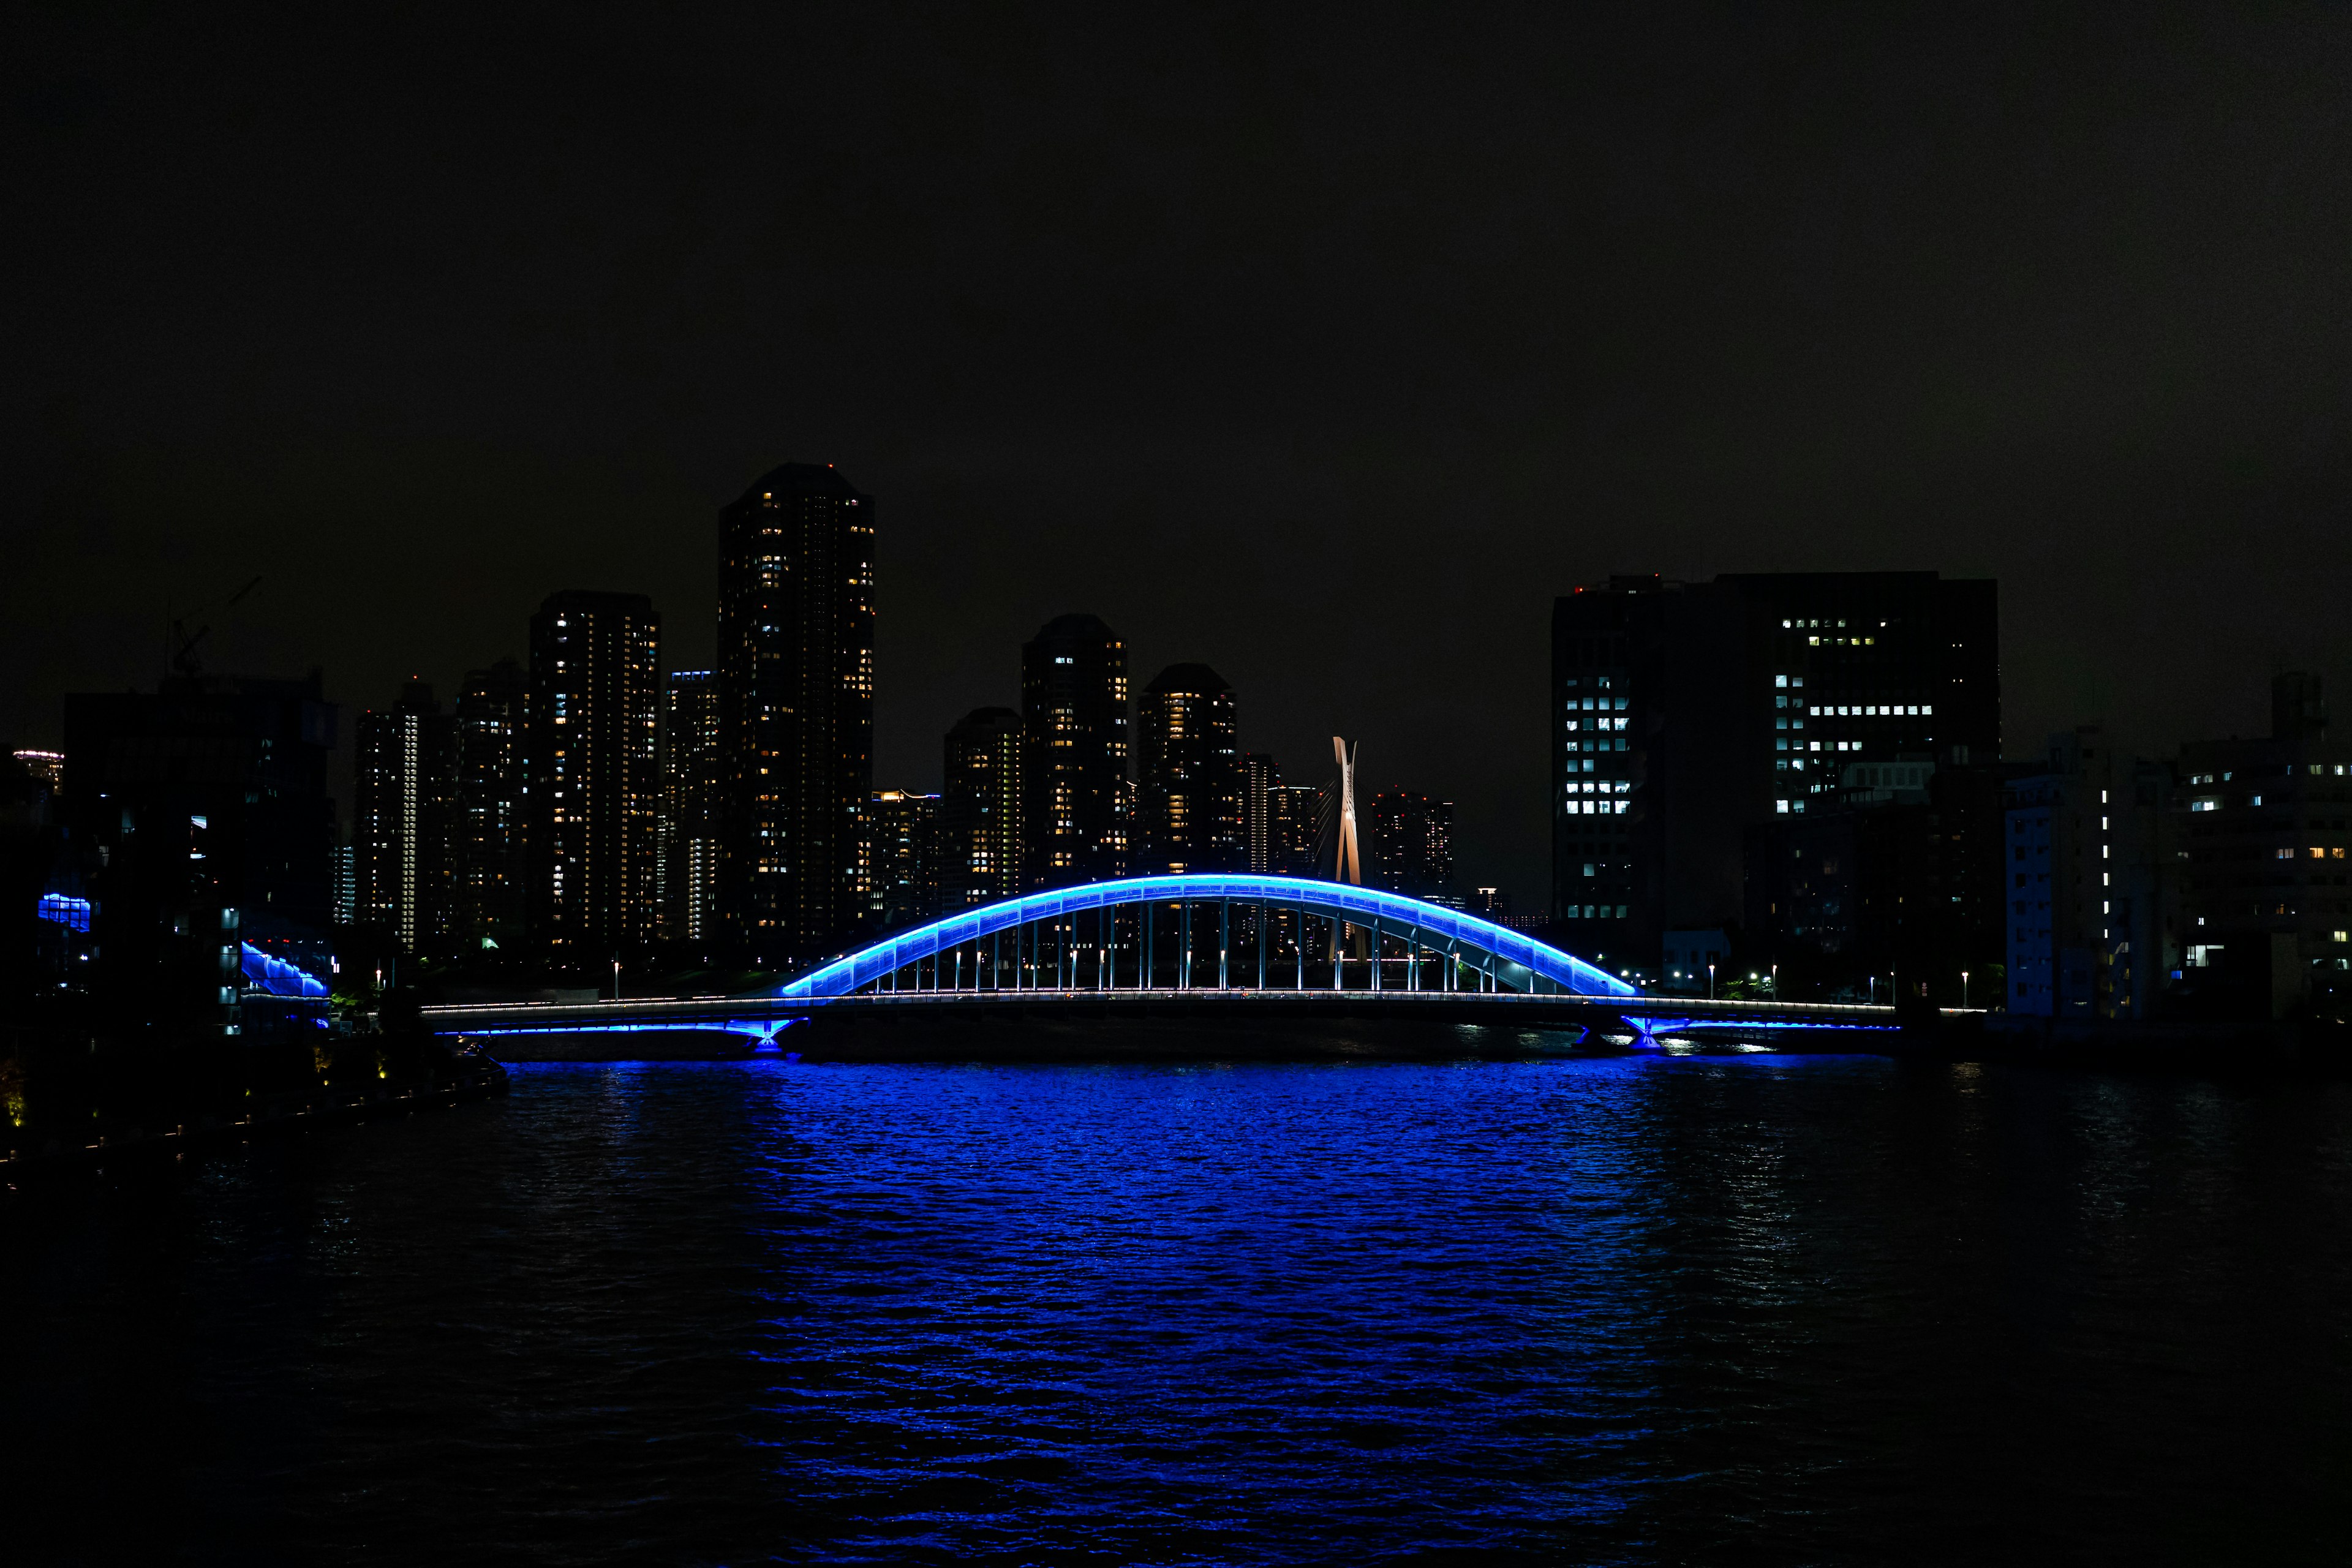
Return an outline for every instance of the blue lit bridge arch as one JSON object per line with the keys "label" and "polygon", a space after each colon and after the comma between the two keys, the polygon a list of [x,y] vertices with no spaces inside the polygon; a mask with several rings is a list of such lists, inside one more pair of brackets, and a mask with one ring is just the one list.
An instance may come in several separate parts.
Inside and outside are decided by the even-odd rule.
{"label": "blue lit bridge arch", "polygon": [[[1156,989],[1307,987],[1311,934],[1325,933],[1335,960],[1317,980],[1344,989],[1351,969],[1368,990],[1485,990],[1607,997],[1632,996],[1636,988],[1580,959],[1475,915],[1374,889],[1303,879],[1234,874],[1185,874],[1124,879],[1047,890],[964,911],[892,935],[794,978],[776,991],[778,1000],[810,1004],[896,985],[911,972],[921,990]],[[1286,921],[1290,953],[1281,954],[1272,932]],[[1213,956],[1214,976],[1202,971],[1203,943]],[[1341,932],[1362,933],[1360,942],[1340,941]],[[1116,915],[1130,911],[1124,933]]]}

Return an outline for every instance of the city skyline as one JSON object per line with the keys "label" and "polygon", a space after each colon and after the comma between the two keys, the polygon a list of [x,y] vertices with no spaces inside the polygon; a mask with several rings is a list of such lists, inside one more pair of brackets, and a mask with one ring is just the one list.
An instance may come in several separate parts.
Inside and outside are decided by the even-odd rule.
{"label": "city skyline", "polygon": [[[415,138],[369,139],[394,103],[360,84],[288,135],[239,117],[289,80],[353,80],[334,33],[222,33],[192,74],[163,24],[54,18],[32,50],[40,115],[16,124],[19,211],[45,242],[22,256],[5,453],[23,481],[9,528],[20,569],[0,584],[0,742],[54,749],[61,695],[152,682],[168,621],[265,581],[215,627],[209,667],[291,678],[322,666],[331,698],[356,710],[414,673],[449,694],[468,668],[524,651],[517,626],[543,595],[570,586],[647,594],[677,668],[717,664],[706,551],[710,512],[777,460],[836,463],[889,508],[877,568],[892,604],[877,634],[876,775],[935,789],[938,735],[973,705],[1019,705],[1001,649],[1074,607],[1118,627],[1139,672],[1203,659],[1251,698],[1242,744],[1284,757],[1359,735],[1385,779],[1454,798],[1465,875],[1529,890],[1546,860],[1541,658],[1551,596],[1611,574],[1920,568],[2004,581],[2004,695],[2019,737],[2101,721],[2136,750],[2264,727],[2239,671],[2297,668],[2352,679],[2352,636],[2331,607],[2352,561],[2352,443],[2335,410],[2348,332],[2334,295],[2328,50],[2285,19],[2234,16],[2143,110],[2132,84],[2158,38],[2130,28],[2095,65],[2015,38],[2019,56],[1915,16],[1867,39],[1795,21],[1789,70],[1680,83],[1683,40],[1564,17],[1469,23],[1484,42],[1398,95],[1297,20],[1275,17],[1238,58],[1172,48],[1137,101],[1196,131],[1124,138],[1115,41],[1082,29],[1015,44],[844,16],[803,45],[929,66],[816,82],[790,104],[754,89],[629,100],[586,142],[561,134],[577,79],[526,55],[494,105],[441,83],[455,59],[422,56],[398,102],[446,102],[459,169]],[[735,45],[645,21],[625,55],[726,79],[785,40]],[[1889,73],[1866,95],[1826,91],[1857,47]],[[2207,113],[2234,127],[2225,143],[2191,133]]]}

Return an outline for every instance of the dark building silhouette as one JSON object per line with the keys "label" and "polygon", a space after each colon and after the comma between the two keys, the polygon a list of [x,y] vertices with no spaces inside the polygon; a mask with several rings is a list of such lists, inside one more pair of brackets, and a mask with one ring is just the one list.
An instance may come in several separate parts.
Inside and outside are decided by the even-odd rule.
{"label": "dark building silhouette", "polygon": [[1422,795],[1402,791],[1379,793],[1371,802],[1370,882],[1387,889],[1423,899],[1443,898],[1451,894],[1453,879],[1453,803]]}
{"label": "dark building silhouette", "polygon": [[864,880],[871,901],[871,925],[883,931],[895,931],[927,922],[941,913],[943,855],[940,826],[940,796],[899,790],[875,791],[866,819]]}
{"label": "dark building silhouette", "polygon": [[719,935],[720,832],[724,816],[726,768],[718,685],[711,671],[677,671],[667,678],[664,730],[664,803],[662,854],[663,930],[672,940],[704,942]]}
{"label": "dark building silhouette", "polygon": [[67,825],[62,871],[80,885],[95,953],[89,985],[101,1032],[173,1039],[203,1035],[268,1035],[288,1009],[246,984],[243,953],[247,944],[324,975],[331,910],[331,858],[338,835],[325,781],[338,719],[316,673],[299,681],[185,675],[165,679],[156,693],[73,694],[65,699],[62,805]]}
{"label": "dark building silhouette", "polygon": [[1776,973],[1780,994],[1791,999],[1922,994],[1941,1005],[1998,1005],[2005,927],[2001,879],[2007,790],[2018,769],[1997,763],[1938,766],[1924,756],[1846,764],[1833,790],[1813,797],[1807,813],[1780,816],[1748,829],[1745,973]]}
{"label": "dark building silhouette", "polygon": [[1997,760],[2000,744],[1996,584],[1916,573],[1745,574],[1691,584],[1622,575],[1557,600],[1553,626],[1553,918],[1578,951],[1643,964],[1655,963],[1664,931],[1735,925],[1743,909],[1744,835],[1777,816],[1803,815],[1837,788],[1844,767],[1923,754],[1941,763]]}
{"label": "dark building silhouette", "polygon": [[948,731],[944,743],[945,787],[940,809],[941,903],[944,910],[980,906],[1019,895],[1025,886],[1023,864],[1023,780],[1024,723],[1020,714],[1010,709],[992,707],[972,710]]}
{"label": "dark building silhouette", "polygon": [[[2352,985],[2352,747],[2329,741],[2320,677],[2290,671],[2273,680],[2273,729],[2270,737],[2189,742],[2180,749],[2173,845],[2185,853],[2179,974],[2184,1009],[2222,1016],[2287,1017],[2306,1010],[2342,1017]],[[2163,954],[2149,952],[2147,967],[2160,965]]]}
{"label": "dark building silhouette", "polygon": [[455,718],[443,712],[427,682],[412,677],[393,706],[362,710],[355,722],[354,804],[352,847],[354,884],[353,923],[383,932],[405,953],[448,952],[457,925],[459,731]]}
{"label": "dark building silhouette", "polygon": [[547,598],[531,620],[528,758],[526,907],[532,940],[560,963],[597,963],[650,938],[656,928],[660,779],[657,749],[660,695],[658,617],[645,595],[573,590]]}
{"label": "dark building silhouette", "polygon": [[1145,687],[1137,702],[1137,830],[1142,870],[1150,874],[1245,869],[1244,783],[1238,745],[1234,694],[1227,683],[1205,664],[1180,664],[1167,667]]}
{"label": "dark building silhouette", "polygon": [[520,949],[524,940],[524,858],[525,749],[528,722],[529,676],[511,658],[467,673],[455,706],[457,797],[455,862],[456,932],[459,947],[478,952]]}
{"label": "dark building silhouette", "polygon": [[1126,874],[1130,857],[1129,688],[1123,643],[1107,625],[1093,616],[1068,614],[1048,622],[1023,649],[1024,785],[1023,794],[1024,875],[1031,887],[1048,888],[1108,879]]}
{"label": "dark building silhouette", "polygon": [[872,784],[875,588],[873,503],[831,466],[788,464],[771,471],[720,513],[718,683],[726,795],[718,901],[721,924],[760,955],[777,962],[833,951],[866,922],[869,895],[861,861]]}

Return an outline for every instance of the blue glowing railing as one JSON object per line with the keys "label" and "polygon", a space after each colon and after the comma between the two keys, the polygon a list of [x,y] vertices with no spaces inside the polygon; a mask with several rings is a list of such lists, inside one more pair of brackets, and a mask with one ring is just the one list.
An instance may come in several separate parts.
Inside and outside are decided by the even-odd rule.
{"label": "blue glowing railing", "polygon": [[51,892],[44,894],[38,899],[37,918],[65,926],[71,930],[87,933],[90,928],[92,905],[89,899]]}
{"label": "blue glowing railing", "polygon": [[292,998],[322,999],[331,994],[329,986],[300,968],[272,956],[249,942],[241,943],[243,972],[247,980],[269,994]]}
{"label": "blue glowing railing", "polygon": [[1245,875],[1191,874],[1125,879],[1044,891],[963,912],[893,936],[796,978],[775,993],[782,1000],[814,1000],[844,995],[909,964],[1012,927],[1085,910],[1120,905],[1223,900],[1298,909],[1364,926],[1379,921],[1382,934],[1409,938],[1433,949],[1460,943],[1521,967],[1576,994],[1612,996],[1635,995],[1634,987],[1586,962],[1526,935],[1466,913],[1375,889],[1319,880]]}

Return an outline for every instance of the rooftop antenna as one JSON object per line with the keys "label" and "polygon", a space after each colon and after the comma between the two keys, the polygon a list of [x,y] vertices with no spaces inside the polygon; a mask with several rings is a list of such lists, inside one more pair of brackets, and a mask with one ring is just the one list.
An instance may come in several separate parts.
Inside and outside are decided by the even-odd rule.
{"label": "rooftop antenna", "polygon": [[[193,679],[201,673],[201,660],[198,654],[198,647],[213,629],[208,623],[190,635],[182,617],[173,617],[172,622],[172,640],[177,645],[170,658],[171,668],[181,675]],[[232,607],[263,581],[257,574],[231,595],[222,606],[223,610]]]}

